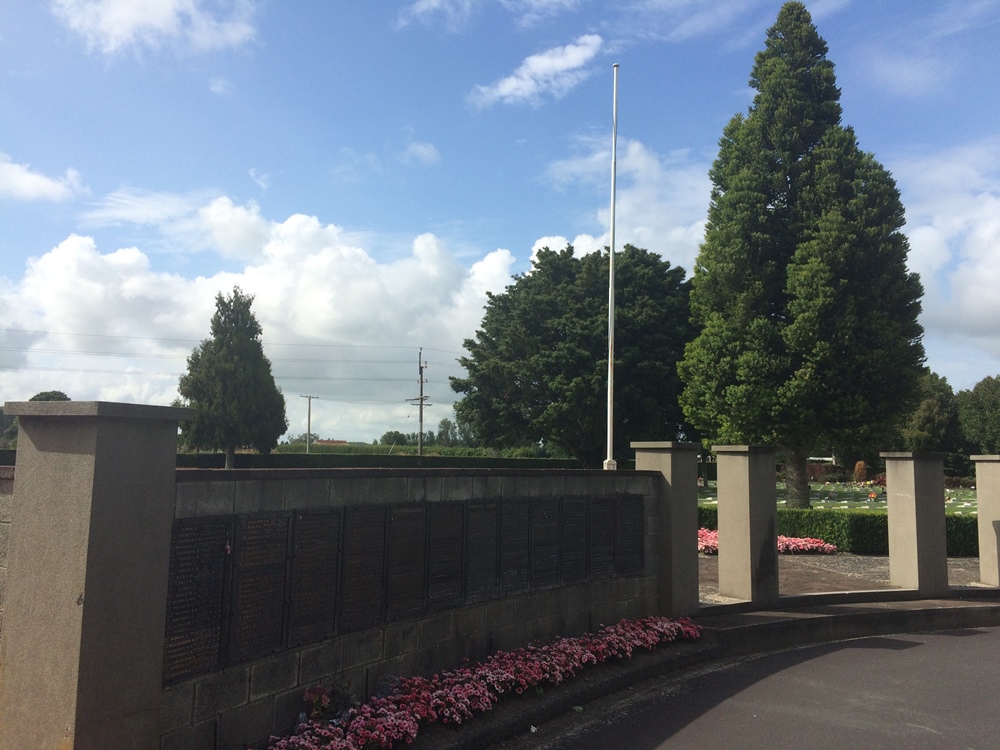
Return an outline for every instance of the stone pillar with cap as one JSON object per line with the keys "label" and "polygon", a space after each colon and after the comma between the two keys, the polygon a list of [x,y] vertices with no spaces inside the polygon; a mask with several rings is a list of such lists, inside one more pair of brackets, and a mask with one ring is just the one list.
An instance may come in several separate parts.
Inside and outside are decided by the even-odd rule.
{"label": "stone pillar with cap", "polygon": [[20,418],[11,519],[0,675],[0,747],[21,750],[67,748],[82,750],[116,747],[158,748],[166,594],[175,490],[177,423],[192,416],[189,409],[102,402],[61,402],[7,402],[3,413]]}
{"label": "stone pillar with cap", "polygon": [[886,462],[890,584],[901,588],[917,590],[922,597],[931,597],[947,594],[948,582],[944,487],[943,455],[938,453],[888,452],[879,454]]}
{"label": "stone pillar with cap", "polygon": [[661,485],[658,534],[657,538],[659,563],[658,575],[659,613],[670,616],[690,615],[698,611],[699,605],[699,571],[697,545],[698,515],[697,470],[699,444],[666,441],[662,442],[631,442],[631,446],[635,451],[637,470],[659,471],[663,478]]}
{"label": "stone pillar with cap", "polygon": [[775,449],[770,446],[714,446],[718,458],[719,594],[748,601],[758,608],[777,604],[779,594],[777,542],[777,509]]}

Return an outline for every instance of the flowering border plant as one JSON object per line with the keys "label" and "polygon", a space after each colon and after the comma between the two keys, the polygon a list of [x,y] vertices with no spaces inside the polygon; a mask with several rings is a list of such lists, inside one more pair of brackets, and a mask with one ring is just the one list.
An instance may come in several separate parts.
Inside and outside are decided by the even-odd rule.
{"label": "flowering border plant", "polygon": [[[700,628],[689,620],[651,616],[633,621],[625,620],[577,638],[562,637],[544,645],[535,644],[509,652],[498,652],[479,664],[437,674],[429,678],[411,677],[399,681],[385,697],[371,697],[366,703],[353,707],[341,722],[310,719],[300,723],[292,737],[271,739],[270,750],[358,750],[364,747],[390,748],[399,741],[413,742],[421,725],[429,723],[458,724],[488,710],[505,695],[547,685],[558,685],[588,665],[602,663],[611,658],[630,658],[635,649],[652,650],[660,644],[680,640],[694,640],[700,636]],[[305,691],[307,701],[324,692],[316,686]]]}
{"label": "flowering border plant", "polygon": [[[799,538],[789,537],[778,535],[777,540],[777,546],[779,554],[833,554],[837,553],[837,547],[820,539],[812,538]],[[707,555],[718,555],[718,531],[701,528],[698,531],[698,552]]]}

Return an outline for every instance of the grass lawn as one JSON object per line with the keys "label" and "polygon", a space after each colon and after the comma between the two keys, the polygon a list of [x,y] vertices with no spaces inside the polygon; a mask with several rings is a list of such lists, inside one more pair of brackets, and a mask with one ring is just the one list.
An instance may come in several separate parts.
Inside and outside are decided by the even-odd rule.
{"label": "grass lawn", "polygon": [[[882,511],[886,510],[886,498],[882,494],[883,488],[858,485],[851,483],[838,483],[832,484],[812,483],[810,487],[810,499],[814,509],[864,509]],[[944,500],[946,512],[957,514],[975,514],[977,510],[976,490],[956,489],[946,489]],[[717,505],[716,482],[710,480],[705,487],[698,487],[699,505]],[[779,507],[785,505],[785,483],[777,483],[777,503]],[[876,493],[877,497],[869,498],[869,493]]]}

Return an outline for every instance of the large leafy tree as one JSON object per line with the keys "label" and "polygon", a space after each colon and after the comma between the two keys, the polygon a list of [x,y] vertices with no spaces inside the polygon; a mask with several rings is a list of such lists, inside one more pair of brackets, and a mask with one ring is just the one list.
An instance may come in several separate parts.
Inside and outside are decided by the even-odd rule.
{"label": "large leafy tree", "polygon": [[233,468],[236,447],[252,447],[265,454],[273,449],[288,425],[285,413],[285,400],[272,375],[270,362],[264,354],[260,339],[262,328],[251,310],[253,298],[235,286],[230,296],[216,295],[216,311],[211,320],[211,337],[201,342],[188,358],[188,371],[180,378],[179,393],[194,410],[194,418],[184,427],[186,442],[194,448],[226,451],[226,468]]}
{"label": "large leafy tree", "polygon": [[959,425],[958,400],[947,380],[927,368],[920,380],[919,390],[920,400],[913,412],[903,421],[900,430],[900,435],[903,447],[908,451],[954,453],[959,451],[961,441]]}
{"label": "large leafy tree", "polygon": [[709,443],[762,443],[778,445],[785,455],[791,505],[809,506],[806,464],[810,452],[822,446],[870,446],[888,438],[914,403],[924,355],[918,317],[922,290],[918,277],[906,270],[908,243],[902,232],[904,212],[894,180],[872,155],[860,150],[853,130],[841,125],[840,94],[826,47],[802,2],[788,2],[782,8],[751,71],[750,84],[757,92],[747,115],[737,115],[726,125],[710,176],[713,186],[706,233],[695,267],[691,300],[693,319],[701,333],[687,348],[680,370],[686,385],[681,400],[686,414]]}
{"label": "large leafy tree", "polygon": [[970,390],[960,391],[957,396],[960,426],[962,437],[985,454],[1000,454],[1000,377],[989,376],[980,381]]}
{"label": "large leafy tree", "polygon": [[[530,272],[516,277],[503,293],[489,295],[481,327],[474,338],[463,342],[469,356],[459,359],[469,375],[451,379],[453,389],[464,396],[454,405],[459,426],[475,434],[480,441],[502,448],[543,443],[560,449],[590,466],[599,467],[606,451],[607,300],[609,254],[605,252],[577,256],[571,246],[559,251],[544,249],[537,254]],[[684,280],[685,273],[653,253],[627,245],[616,256],[615,411],[615,455],[623,455],[630,440],[677,438],[684,422],[677,401],[680,385],[675,366],[693,332],[689,320],[689,283]]]}

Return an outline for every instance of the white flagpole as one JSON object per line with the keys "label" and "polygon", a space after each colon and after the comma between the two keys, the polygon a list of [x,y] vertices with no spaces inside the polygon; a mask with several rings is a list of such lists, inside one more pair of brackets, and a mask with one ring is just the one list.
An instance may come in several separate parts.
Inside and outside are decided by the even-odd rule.
{"label": "white flagpole", "polygon": [[613,121],[612,144],[611,179],[610,230],[608,328],[608,374],[607,397],[607,448],[606,459],[603,464],[604,470],[616,470],[617,464],[613,457],[613,411],[614,389],[614,329],[615,295],[614,272],[615,242],[616,173],[616,167],[618,74],[619,64],[613,65]]}

